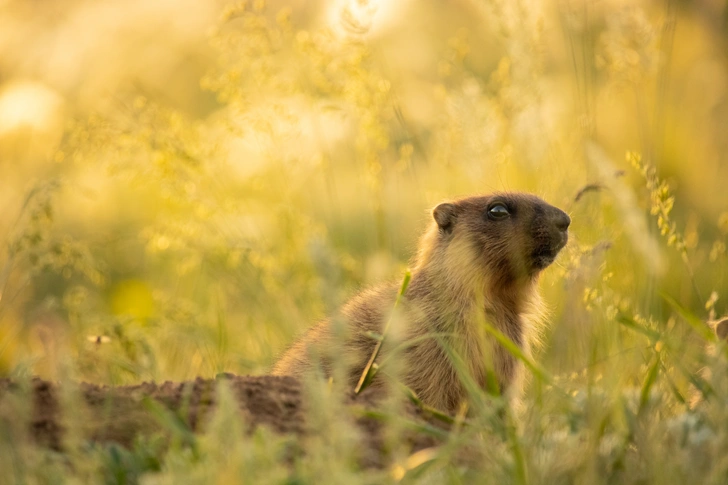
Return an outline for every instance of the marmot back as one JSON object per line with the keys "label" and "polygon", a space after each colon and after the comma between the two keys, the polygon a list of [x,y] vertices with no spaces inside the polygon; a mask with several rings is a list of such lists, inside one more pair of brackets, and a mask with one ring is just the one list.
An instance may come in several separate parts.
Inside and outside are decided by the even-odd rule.
{"label": "marmot back", "polygon": [[[528,355],[542,311],[536,283],[539,273],[550,265],[566,243],[570,219],[567,214],[532,195],[519,193],[497,193],[491,195],[470,197],[437,205],[432,212],[433,220],[420,241],[411,280],[398,315],[405,344],[401,356],[403,367],[400,379],[426,403],[442,410],[454,412],[466,397],[466,392],[448,353],[454,351],[460,355],[472,376],[480,386],[495,382],[502,393],[514,398],[521,390],[522,370],[519,361],[491,338],[486,336],[482,324],[487,321],[507,336]],[[370,334],[381,333],[396,298],[398,284],[390,283],[364,291],[350,300],[333,319],[320,322],[288,349],[274,367],[273,374],[299,376],[318,364],[329,375],[334,357],[326,352],[334,345],[335,322],[342,321],[346,329],[343,345],[343,356],[350,368],[349,379],[352,386],[356,384],[376,344]],[[391,350],[385,347],[377,360],[382,362]]]}

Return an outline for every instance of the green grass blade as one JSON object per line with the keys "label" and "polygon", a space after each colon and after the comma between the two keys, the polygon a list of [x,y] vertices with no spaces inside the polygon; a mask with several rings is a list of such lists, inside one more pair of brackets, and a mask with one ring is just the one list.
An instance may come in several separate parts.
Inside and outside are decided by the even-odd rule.
{"label": "green grass blade", "polygon": [[623,314],[619,314],[616,318],[616,321],[620,324],[630,329],[647,337],[651,341],[652,345],[661,339],[661,334],[654,330],[645,327],[634,320],[634,319]]}
{"label": "green grass blade", "polygon": [[667,369],[662,361],[661,363],[662,375],[664,376],[667,383],[673,395],[680,404],[686,404],[687,401],[680,391],[667,371]]}
{"label": "green grass blade", "polygon": [[396,298],[390,317],[386,323],[381,335],[368,362],[363,371],[359,381],[354,391],[356,395],[358,394],[367,387],[368,387],[373,379],[377,369],[375,366],[375,361],[378,356],[385,339],[388,328],[394,315],[394,311],[398,306],[403,296],[406,291],[411,279],[411,273],[409,269],[405,271],[405,274],[401,286]]}
{"label": "green grass blade", "polygon": [[639,411],[642,412],[645,408],[649,399],[650,392],[657,379],[661,363],[660,355],[659,353],[655,353],[654,361],[650,368],[641,388],[640,396]]}
{"label": "green grass blade", "polygon": [[526,367],[530,369],[535,376],[542,381],[552,385],[553,379],[548,372],[523,353],[523,351],[508,337],[499,330],[487,322],[484,322],[484,329],[490,334],[514,357],[522,362]]}
{"label": "green grass blade", "polygon": [[[511,448],[514,461],[516,483],[523,485],[527,484],[527,477],[525,460],[523,452],[516,430],[516,426],[512,422],[507,424],[507,435],[511,444]],[[513,419],[509,419],[510,422]]]}
{"label": "green grass blade", "polygon": [[145,396],[142,400],[143,405],[159,423],[164,428],[170,432],[174,438],[178,439],[181,444],[189,446],[196,455],[197,445],[196,438],[194,434],[180,416],[170,410],[152,398]]}
{"label": "green grass blade", "polygon": [[716,342],[716,337],[714,333],[703,320],[697,317],[669,295],[663,292],[660,292],[660,296],[676,311],[680,314],[687,323],[699,334],[709,342]]}
{"label": "green grass blade", "polygon": [[414,404],[424,412],[436,418],[441,421],[451,425],[456,423],[456,419],[455,418],[437,409],[426,404],[408,387],[402,384],[400,384],[401,389],[412,403]]}

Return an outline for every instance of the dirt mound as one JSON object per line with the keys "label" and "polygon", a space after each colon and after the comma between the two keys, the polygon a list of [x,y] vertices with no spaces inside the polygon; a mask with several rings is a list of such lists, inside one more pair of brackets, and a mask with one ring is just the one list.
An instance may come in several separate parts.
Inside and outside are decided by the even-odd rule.
{"label": "dirt mound", "polygon": [[[187,432],[203,431],[208,418],[216,406],[216,391],[219,380],[198,378],[187,382],[144,383],[131,386],[109,387],[83,383],[72,389],[37,379],[23,383],[0,378],[0,423],[7,425],[26,421],[28,434],[37,443],[63,452],[66,438],[71,435],[96,442],[114,442],[129,447],[137,436],[169,431],[165,425],[165,417],[182,422],[182,429]],[[312,432],[306,424],[306,402],[299,381],[290,377],[264,376],[236,376],[228,374],[220,377],[226,380],[251,431],[262,425],[280,433],[289,433],[304,436]],[[351,394],[342,397],[345,404],[359,409],[354,421],[361,430],[366,446],[364,465],[373,466],[380,464],[382,453],[382,421],[377,418],[377,394],[365,392],[358,396]],[[430,429],[444,429],[442,423],[426,415],[416,406],[408,404],[404,412],[412,419],[418,421]],[[435,445],[438,441],[430,434],[412,431],[407,437],[414,451]],[[68,406],[80,406],[84,408],[63,412]],[[29,410],[27,402],[33,402]]]}

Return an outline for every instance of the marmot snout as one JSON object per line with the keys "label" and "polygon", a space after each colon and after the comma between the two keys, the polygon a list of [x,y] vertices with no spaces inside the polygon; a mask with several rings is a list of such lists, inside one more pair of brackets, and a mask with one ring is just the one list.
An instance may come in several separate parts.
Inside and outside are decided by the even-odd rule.
{"label": "marmot snout", "polygon": [[[448,355],[453,350],[461,355],[470,373],[482,387],[494,380],[502,392],[515,397],[521,387],[522,373],[520,362],[493,340],[484,336],[482,322],[487,321],[511,339],[527,356],[539,321],[541,307],[536,284],[539,273],[552,263],[568,239],[569,215],[532,195],[519,193],[498,193],[487,196],[475,196],[440,204],[432,211],[433,221],[421,239],[410,283],[400,312],[405,342],[410,342],[401,356],[403,363],[402,380],[427,404],[448,411],[454,411],[467,396],[459,375]],[[370,335],[380,333],[391,312],[398,288],[395,282],[364,291],[349,301],[335,318],[345,321],[348,331],[345,346],[346,360],[351,364],[350,383],[355,385],[376,343]],[[327,320],[313,327],[283,355],[272,371],[278,375],[299,375],[319,364],[328,375],[334,356],[326,354],[334,339],[331,321]],[[378,360],[384,359],[389,349],[385,349]]]}

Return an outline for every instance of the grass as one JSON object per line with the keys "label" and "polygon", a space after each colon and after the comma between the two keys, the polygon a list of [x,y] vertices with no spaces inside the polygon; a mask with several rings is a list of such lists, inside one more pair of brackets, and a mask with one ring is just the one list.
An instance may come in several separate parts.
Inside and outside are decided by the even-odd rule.
{"label": "grass", "polygon": [[[191,0],[183,8],[118,1],[96,8],[79,0],[41,13],[19,0],[0,5],[0,18],[7,19],[0,45],[13,54],[0,65],[0,275],[0,374],[25,382],[32,375],[65,382],[88,381],[111,385],[265,372],[296,335],[334,311],[362,287],[401,277],[429,218],[427,210],[448,197],[507,189],[533,192],[571,213],[570,243],[540,282],[550,311],[542,345],[530,360],[485,321],[483,334],[503,344],[527,369],[529,381],[522,411],[512,412],[499,397],[480,389],[450,352],[473,399],[458,416],[447,416],[408,395],[420,408],[454,426],[439,446],[412,453],[402,441],[403,429],[426,425],[406,421],[395,398],[376,414],[385,425],[386,468],[361,470],[356,459],[361,436],[351,421],[358,416],[338,403],[339,382],[307,382],[316,436],[303,443],[263,428],[248,436],[233,398],[223,387],[221,403],[205,433],[194,436],[175,415],[147,402],[165,435],[141,436],[132,449],[81,442],[62,455],[33,445],[19,422],[0,421],[0,470],[2,483],[324,483],[724,483],[728,476],[728,369],[725,348],[705,322],[725,314],[728,222],[723,184],[727,173],[724,47],[728,32],[709,18],[725,15],[725,8],[643,2],[627,7],[587,2],[472,2],[449,6],[380,2],[370,19],[363,6],[331,7],[320,1],[301,6],[259,1],[217,6]],[[23,401],[0,403],[0,414],[29,408]],[[376,352],[362,378],[362,388],[373,376]],[[305,448],[305,456],[290,461],[290,450]],[[98,28],[114,33],[101,43]],[[52,39],[65,39],[59,56]]]}
{"label": "grass", "polygon": [[410,270],[406,271],[392,309],[392,314],[382,330],[382,334],[376,337],[377,342],[371,356],[362,372],[361,377],[353,391],[358,394],[369,386],[381,366],[375,362],[378,356],[387,334],[393,315],[406,291],[411,279],[411,275]]}

